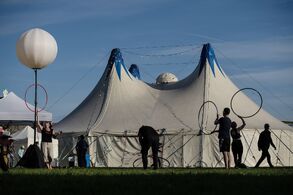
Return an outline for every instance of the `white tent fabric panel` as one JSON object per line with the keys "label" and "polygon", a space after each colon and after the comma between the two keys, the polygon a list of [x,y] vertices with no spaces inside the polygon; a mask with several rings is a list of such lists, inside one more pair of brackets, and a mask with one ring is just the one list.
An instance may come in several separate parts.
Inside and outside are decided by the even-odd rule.
{"label": "white tent fabric panel", "polygon": [[[194,128],[195,125],[194,118],[196,108],[190,105],[190,104],[187,100],[191,98],[199,99],[198,94],[194,94],[193,98],[190,93],[179,92],[183,95],[178,96],[178,92],[175,90],[159,91],[158,89],[154,89],[141,81],[128,76],[124,69],[121,73],[121,82],[118,77],[115,68],[111,75],[113,75],[112,80],[109,84],[109,88],[107,102],[106,100],[104,110],[100,118],[90,132],[90,134],[96,134],[100,132],[115,133],[120,134],[126,130],[130,133],[136,134],[138,130],[143,124],[152,126],[157,129],[165,128],[170,132],[177,132],[183,129],[189,130]],[[196,85],[194,86],[188,86],[191,87],[184,90],[185,91],[198,91],[200,87]],[[198,108],[201,106],[198,103]],[[186,114],[187,112],[191,114]]]}
{"label": "white tent fabric panel", "polygon": [[[0,100],[0,120],[5,121],[34,121],[34,112],[30,111],[25,105],[25,101],[12,92],[10,92],[7,96],[1,99]],[[42,121],[52,121],[52,113],[42,110],[44,111],[39,112],[39,120]],[[35,107],[29,104],[28,105],[29,107],[33,109]]]}

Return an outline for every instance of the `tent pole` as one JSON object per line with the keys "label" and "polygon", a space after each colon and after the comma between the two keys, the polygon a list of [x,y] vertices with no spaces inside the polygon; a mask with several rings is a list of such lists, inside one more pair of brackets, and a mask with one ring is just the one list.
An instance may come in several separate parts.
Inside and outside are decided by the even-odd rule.
{"label": "tent pole", "polygon": [[35,90],[34,105],[34,144],[36,144],[36,139],[37,123],[37,102],[38,104],[37,99],[37,68],[34,69],[35,77]]}

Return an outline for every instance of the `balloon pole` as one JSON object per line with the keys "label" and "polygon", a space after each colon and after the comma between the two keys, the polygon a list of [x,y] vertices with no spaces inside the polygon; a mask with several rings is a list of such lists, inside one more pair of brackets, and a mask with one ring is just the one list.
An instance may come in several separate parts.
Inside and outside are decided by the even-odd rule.
{"label": "balloon pole", "polygon": [[35,75],[35,97],[34,101],[35,99],[34,104],[35,104],[34,107],[35,105],[34,110],[34,144],[36,144],[36,140],[37,126],[37,68],[34,69]]}

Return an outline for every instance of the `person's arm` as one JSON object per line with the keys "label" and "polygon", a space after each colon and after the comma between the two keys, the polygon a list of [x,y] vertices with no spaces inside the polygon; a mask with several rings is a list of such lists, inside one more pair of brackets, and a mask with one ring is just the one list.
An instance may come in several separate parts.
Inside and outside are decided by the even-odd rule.
{"label": "person's arm", "polygon": [[55,138],[56,140],[57,136],[58,136],[62,134],[62,131],[56,132],[55,133],[54,129],[52,129],[52,134],[54,139]]}
{"label": "person's arm", "polygon": [[219,132],[219,130],[215,130],[210,133],[211,134],[218,132]]}
{"label": "person's arm", "polygon": [[241,132],[239,131],[242,130],[246,125],[245,121],[244,120],[241,116],[237,116],[241,119],[242,123],[242,125],[241,126],[237,128],[237,132]]}
{"label": "person's arm", "polygon": [[140,144],[142,144],[143,139],[142,134],[141,130],[142,132],[141,128],[138,133],[139,141]]}
{"label": "person's arm", "polygon": [[43,126],[41,125],[39,121],[38,115],[38,113],[36,117],[37,119],[36,123],[37,127],[38,128],[36,128],[39,133],[41,133],[43,129]]}
{"label": "person's arm", "polygon": [[53,135],[56,137],[62,134],[62,131],[56,132],[53,130]]}
{"label": "person's arm", "polygon": [[215,121],[214,122],[215,125],[219,124],[219,115],[217,113],[217,117]]}
{"label": "person's arm", "polygon": [[59,135],[63,134],[62,133],[62,131],[58,132],[55,132],[53,129],[52,133],[52,137],[55,139],[57,139]]}

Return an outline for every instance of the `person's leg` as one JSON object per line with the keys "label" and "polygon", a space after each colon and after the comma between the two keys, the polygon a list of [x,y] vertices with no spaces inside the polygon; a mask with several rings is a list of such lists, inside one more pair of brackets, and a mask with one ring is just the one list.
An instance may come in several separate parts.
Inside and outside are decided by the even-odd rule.
{"label": "person's leg", "polygon": [[259,167],[259,166],[264,159],[265,159],[266,155],[264,151],[262,151],[262,154],[259,160],[255,166],[255,168]]}
{"label": "person's leg", "polygon": [[227,152],[228,164],[228,168],[232,167],[231,166],[231,161],[232,159],[230,151]]}
{"label": "person's leg", "polygon": [[48,142],[47,147],[48,155],[48,159],[49,169],[52,169],[52,165],[53,153],[53,143],[52,142]]}
{"label": "person's leg", "polygon": [[232,152],[234,160],[235,166],[236,167],[238,167],[237,155],[237,151],[236,144],[233,140],[232,145]]}
{"label": "person's leg", "polygon": [[78,167],[83,167],[83,157],[84,159],[82,151],[79,151],[78,154],[77,158],[78,156]]}
{"label": "person's leg", "polygon": [[86,168],[86,151],[83,151],[82,154],[82,167]]}
{"label": "person's leg", "polygon": [[42,142],[41,144],[41,148],[43,153],[44,161],[47,167],[48,169],[49,167],[49,162],[48,155],[47,146],[47,142]]}
{"label": "person's leg", "polygon": [[150,147],[148,144],[144,144],[143,146],[142,144],[142,151],[141,149],[142,156],[143,168],[146,169],[147,169],[148,161],[147,159],[148,151]]}
{"label": "person's leg", "polygon": [[224,151],[223,154],[224,160],[225,168],[228,168],[228,155],[226,151]]}
{"label": "person's leg", "polygon": [[271,157],[268,151],[266,151],[266,153],[267,161],[269,165],[271,168],[274,167],[271,162]]}
{"label": "person's leg", "polygon": [[226,168],[227,166],[227,159],[225,154],[223,145],[224,143],[224,139],[219,139],[219,148],[221,153],[222,151],[224,162]]}
{"label": "person's leg", "polygon": [[226,157],[227,162],[226,166],[227,164],[226,168],[230,168],[231,166],[231,159],[230,148],[231,142],[230,144],[230,139],[224,139],[224,149]]}
{"label": "person's leg", "polygon": [[238,165],[241,165],[242,161],[243,150],[243,146],[241,141],[239,141],[238,155]]}
{"label": "person's leg", "polygon": [[153,161],[154,169],[157,169],[158,167],[158,154],[159,144],[159,140],[157,139],[155,139],[152,144],[152,149]]}

